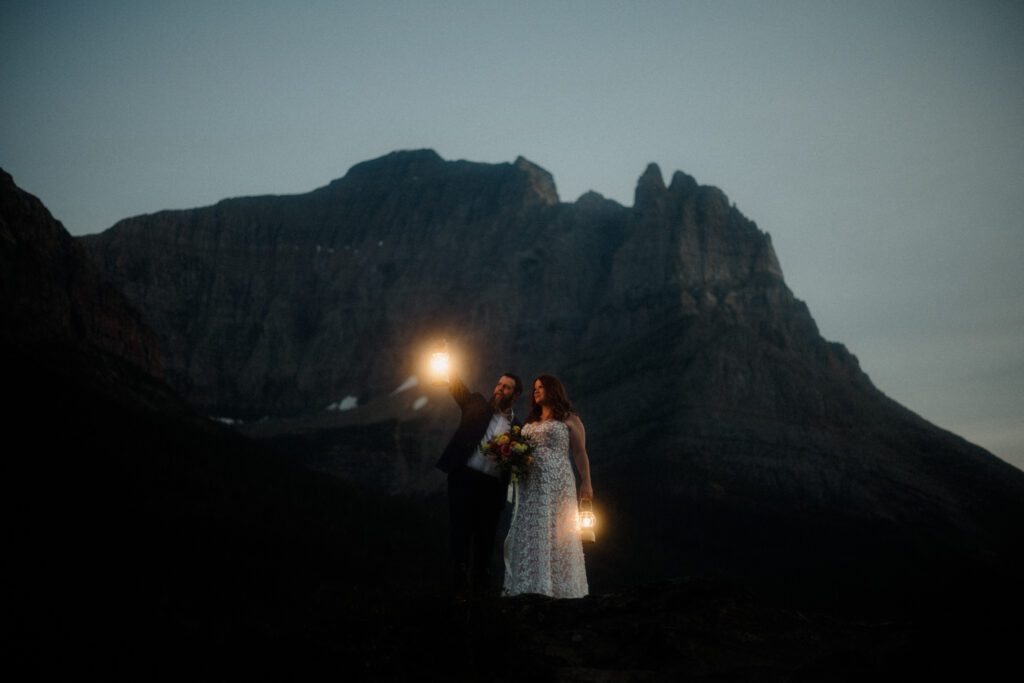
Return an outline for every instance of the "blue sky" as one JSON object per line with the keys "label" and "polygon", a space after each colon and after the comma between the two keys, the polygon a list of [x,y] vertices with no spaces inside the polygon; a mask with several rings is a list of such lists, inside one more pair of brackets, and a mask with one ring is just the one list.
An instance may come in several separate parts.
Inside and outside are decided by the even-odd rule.
{"label": "blue sky", "polygon": [[399,149],[432,147],[446,158],[500,163],[524,155],[553,173],[564,202],[592,189],[629,206],[636,181],[648,162],[657,162],[667,177],[677,168],[724,190],[745,214],[771,233],[789,285],[806,302],[826,337],[847,344],[880,389],[928,419],[1024,467],[1024,99],[1024,4],[1018,2],[729,2],[223,2],[4,1],[0,3],[0,163],[23,188],[39,196],[74,235],[99,231],[132,214],[205,205],[233,195],[306,192],[344,174],[351,165]]}

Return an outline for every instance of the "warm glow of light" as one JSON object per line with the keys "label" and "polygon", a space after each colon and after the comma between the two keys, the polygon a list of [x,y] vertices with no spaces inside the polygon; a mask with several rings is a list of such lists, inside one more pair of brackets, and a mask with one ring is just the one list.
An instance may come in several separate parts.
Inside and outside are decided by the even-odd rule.
{"label": "warm glow of light", "polygon": [[595,531],[596,523],[596,518],[590,507],[589,501],[585,501],[581,503],[581,507],[586,506],[585,508],[578,511],[577,520],[577,529],[580,536],[580,540],[584,543],[593,543],[596,539]]}
{"label": "warm glow of light", "polygon": [[446,341],[443,346],[439,345],[435,346],[433,351],[426,356],[424,366],[429,382],[432,386],[439,387],[448,385],[453,367],[453,363],[447,347]]}
{"label": "warm glow of light", "polygon": [[431,373],[436,377],[447,378],[450,365],[449,353],[445,352],[436,352],[431,355],[429,364]]}

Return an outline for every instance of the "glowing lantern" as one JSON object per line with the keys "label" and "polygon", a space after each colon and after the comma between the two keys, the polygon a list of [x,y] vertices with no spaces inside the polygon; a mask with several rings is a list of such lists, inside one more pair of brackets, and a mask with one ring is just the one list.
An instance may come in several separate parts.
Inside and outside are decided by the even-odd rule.
{"label": "glowing lantern", "polygon": [[582,543],[591,543],[595,542],[596,538],[595,534],[596,520],[592,507],[592,501],[588,499],[584,499],[579,502],[578,519],[577,525]]}
{"label": "glowing lantern", "polygon": [[443,385],[449,383],[450,358],[447,349],[446,341],[442,350],[435,351],[430,357],[429,362],[429,371],[432,383],[436,385]]}

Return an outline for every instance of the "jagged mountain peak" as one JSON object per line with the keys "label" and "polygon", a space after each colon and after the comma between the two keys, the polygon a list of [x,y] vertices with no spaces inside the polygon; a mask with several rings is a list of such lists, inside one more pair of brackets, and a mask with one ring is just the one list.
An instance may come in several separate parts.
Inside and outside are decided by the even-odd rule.
{"label": "jagged mountain peak", "polygon": [[650,163],[638,180],[634,196],[634,207],[644,212],[663,212],[672,210],[695,198],[700,211],[714,213],[724,216],[730,209],[730,200],[720,188],[710,185],[701,185],[690,175],[678,170],[673,173],[670,184],[666,187],[660,167],[655,163]]}
{"label": "jagged mountain peak", "polygon": [[[505,203],[519,202],[524,205],[552,205],[560,203],[555,183],[550,173],[538,165],[521,156],[512,163],[491,164],[461,160],[445,160],[432,148],[394,152],[353,166],[346,175],[333,181],[321,191],[335,194],[362,193],[371,187],[376,194],[371,200],[380,203],[396,202],[404,204],[420,203],[425,195],[430,195],[446,203],[467,202],[478,204],[482,201]],[[378,195],[382,192],[389,192],[392,199],[384,200]]]}
{"label": "jagged mountain peak", "polygon": [[642,208],[665,207],[666,203],[675,204],[688,199],[693,195],[697,195],[702,206],[709,210],[724,211],[730,207],[729,199],[720,188],[710,185],[700,185],[693,176],[678,170],[673,173],[670,184],[666,186],[659,165],[651,162],[638,180],[635,192],[635,206]]}
{"label": "jagged mountain peak", "polygon": [[662,173],[658,164],[654,162],[650,162],[645,169],[638,181],[638,186],[665,189],[665,186]]}
{"label": "jagged mountain peak", "polygon": [[559,204],[559,198],[553,176],[546,170],[522,156],[518,156],[514,163],[514,167],[528,176],[531,188],[544,203],[551,204]]}
{"label": "jagged mountain peak", "polygon": [[676,194],[690,193],[698,189],[699,185],[693,177],[681,171],[678,170],[673,173],[669,188],[669,192]]}
{"label": "jagged mountain peak", "polygon": [[394,151],[379,157],[359,163],[351,167],[349,173],[358,173],[382,169],[398,169],[407,170],[411,167],[427,167],[445,163],[443,158],[435,150],[428,148],[422,148],[413,150],[402,150]]}
{"label": "jagged mountain peak", "polygon": [[657,203],[662,197],[666,189],[660,167],[654,162],[648,164],[645,170],[638,180],[634,195],[634,207],[641,208],[646,208]]}
{"label": "jagged mountain peak", "polygon": [[589,209],[611,205],[622,208],[618,203],[593,190],[588,190],[579,196],[575,203],[576,206],[584,209]]}
{"label": "jagged mountain peak", "polygon": [[354,182],[365,183],[395,183],[406,179],[435,174],[448,163],[434,149],[425,148],[413,150],[399,150],[353,165],[345,175],[332,181],[327,188],[344,188]]}

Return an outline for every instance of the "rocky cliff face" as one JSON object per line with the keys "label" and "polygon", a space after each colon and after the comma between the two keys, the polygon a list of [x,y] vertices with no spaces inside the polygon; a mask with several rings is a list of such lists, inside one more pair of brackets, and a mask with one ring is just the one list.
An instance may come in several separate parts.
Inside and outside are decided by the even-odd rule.
{"label": "rocky cliff face", "polygon": [[[315,467],[389,491],[436,491],[443,483],[432,465],[457,415],[446,395],[422,389],[395,391],[418,367],[428,343],[445,336],[454,344],[469,384],[485,389],[503,370],[561,375],[586,422],[606,541],[592,551],[591,572],[609,577],[721,573],[782,585],[868,585],[880,591],[942,582],[959,573],[1003,571],[1021,556],[1024,474],[882,396],[843,346],[822,339],[807,308],[787,287],[770,240],[719,191],[677,171],[668,186],[654,164],[640,177],[632,209],[588,192],[573,204],[559,202],[551,175],[524,159],[497,165],[445,161],[432,151],[400,152],[355,166],[344,177],[306,195],[228,199],[212,207],[134,217],[83,241],[94,261],[141,310],[159,335],[171,383],[206,414],[265,421],[244,427]],[[360,405],[343,413],[324,410],[348,396]]]}
{"label": "rocky cliff face", "polygon": [[346,177],[307,195],[227,200],[213,207],[127,219],[105,234],[83,240],[93,257],[131,299],[145,306],[150,323],[161,330],[168,374],[173,384],[206,413],[249,419],[312,413],[349,394],[365,400],[388,393],[415,371],[413,350],[444,333],[466,347],[469,376],[498,362],[522,361],[523,351],[559,363],[582,333],[607,261],[624,228],[622,208],[605,201],[583,216],[558,202],[550,175],[525,160],[498,166],[442,161],[433,151],[396,154],[354,167]]}
{"label": "rocky cliff face", "polygon": [[560,204],[550,175],[524,159],[498,166],[443,161],[433,151],[397,153],[356,166],[344,178],[307,195],[226,200],[213,207],[131,218],[101,235],[82,239],[94,258],[131,299],[143,305],[148,319],[161,332],[170,380],[203,411],[246,419],[309,414],[348,394],[364,399],[387,394],[415,370],[416,347],[444,334],[464,348],[465,375],[507,365],[561,369],[579,360],[581,343],[591,354],[628,342],[675,319],[722,309],[739,316],[744,291],[773,291],[778,309],[793,305],[768,237],[743,217],[718,189],[700,186],[679,172],[668,189],[653,164],[641,178],[633,211],[590,192],[574,204]]}

